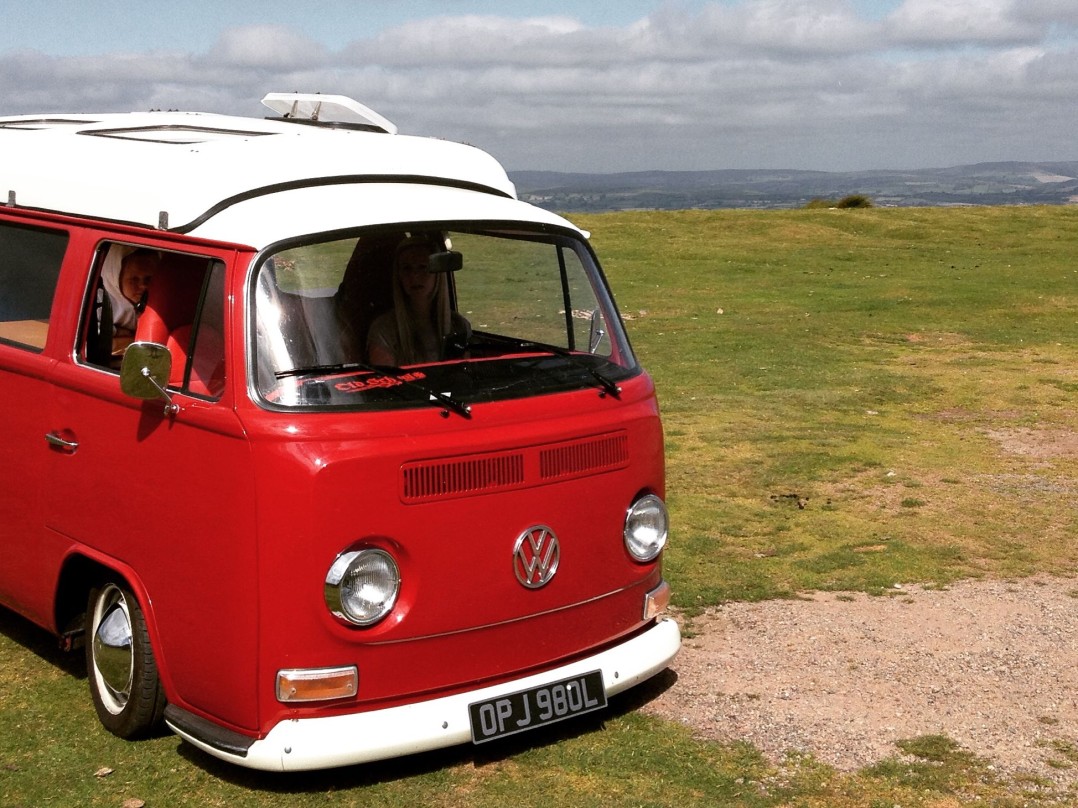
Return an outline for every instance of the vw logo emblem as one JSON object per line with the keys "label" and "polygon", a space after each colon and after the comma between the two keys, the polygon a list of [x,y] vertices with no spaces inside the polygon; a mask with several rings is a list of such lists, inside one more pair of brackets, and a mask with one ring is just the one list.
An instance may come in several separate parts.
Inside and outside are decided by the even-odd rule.
{"label": "vw logo emblem", "polygon": [[557,570],[560,558],[560,546],[557,537],[549,527],[540,525],[528,528],[516,539],[513,556],[514,571],[517,579],[522,585],[530,589],[537,589],[548,583],[553,577]]}

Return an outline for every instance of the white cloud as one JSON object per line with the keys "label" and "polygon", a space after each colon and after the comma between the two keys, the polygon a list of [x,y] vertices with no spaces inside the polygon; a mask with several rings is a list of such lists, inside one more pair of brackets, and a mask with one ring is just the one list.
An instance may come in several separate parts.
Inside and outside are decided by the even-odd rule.
{"label": "white cloud", "polygon": [[856,52],[871,47],[878,38],[878,25],[858,18],[847,0],[758,0],[730,7],[715,5],[703,14],[714,29],[726,29],[728,41],[740,43],[747,50],[765,49],[770,52],[784,54],[811,53],[827,54]]}
{"label": "white cloud", "polygon": [[741,0],[707,5],[695,13],[673,2],[628,27],[590,27],[568,17],[447,16],[412,22],[351,43],[337,54],[288,27],[254,26],[229,29],[205,53],[153,52],[62,59],[28,51],[0,54],[0,109],[5,113],[181,107],[262,115],[258,100],[267,91],[294,90],[349,94],[394,120],[405,132],[443,136],[486,147],[513,169],[613,170],[744,167],[837,168],[910,167],[1001,159],[1071,159],[1078,156],[1072,133],[1078,128],[1078,47],[1067,35],[1078,27],[1077,3],[1034,0],[907,0],[883,21],[860,18],[852,0]]}
{"label": "white cloud", "polygon": [[886,19],[887,28],[894,41],[907,44],[972,43],[988,44],[999,43],[1027,43],[1039,40],[1044,34],[1043,21],[1019,14],[1020,0],[905,0],[901,6]]}
{"label": "white cloud", "polygon": [[1078,5],[1071,0],[1023,0],[1023,2],[1017,3],[1015,13],[1021,19],[1044,25],[1052,25],[1068,28],[1078,28]]}
{"label": "white cloud", "polygon": [[405,67],[450,64],[534,63],[544,58],[558,61],[573,53],[567,41],[584,30],[580,23],[568,18],[552,17],[521,19],[474,15],[439,17],[409,23],[387,31],[370,40],[359,41],[346,49],[345,54],[358,63],[376,62],[383,65]]}
{"label": "white cloud", "polygon": [[326,58],[326,50],[316,42],[285,27],[276,25],[255,25],[226,30],[208,53],[210,61],[227,66],[283,70],[314,66],[322,63]]}

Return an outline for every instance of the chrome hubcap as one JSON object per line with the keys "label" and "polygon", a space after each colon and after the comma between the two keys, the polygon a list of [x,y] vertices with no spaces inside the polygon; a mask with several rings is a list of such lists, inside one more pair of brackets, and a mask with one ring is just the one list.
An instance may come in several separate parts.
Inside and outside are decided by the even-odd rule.
{"label": "chrome hubcap", "polygon": [[106,708],[114,714],[123,710],[130,696],[133,673],[133,637],[130,617],[126,601],[120,589],[110,585],[102,594],[97,603],[94,635],[92,639],[93,645],[94,675],[100,686],[99,691]]}

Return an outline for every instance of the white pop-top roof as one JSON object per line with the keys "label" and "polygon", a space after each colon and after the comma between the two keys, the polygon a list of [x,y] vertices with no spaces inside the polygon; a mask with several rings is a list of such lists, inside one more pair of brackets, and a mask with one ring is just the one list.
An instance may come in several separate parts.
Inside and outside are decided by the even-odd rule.
{"label": "white pop-top roof", "polygon": [[497,218],[569,225],[556,216],[516,201],[514,187],[500,163],[484,151],[449,141],[398,135],[393,124],[360,104],[340,96],[271,94],[263,101],[284,118],[259,119],[190,112],[0,116],[0,203],[141,225],[256,246],[300,234],[358,225],[432,218]]}

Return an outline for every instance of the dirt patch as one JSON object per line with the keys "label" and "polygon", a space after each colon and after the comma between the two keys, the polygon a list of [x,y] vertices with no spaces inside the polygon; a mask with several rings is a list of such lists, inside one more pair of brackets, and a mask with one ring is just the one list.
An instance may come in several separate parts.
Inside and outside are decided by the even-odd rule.
{"label": "dirt patch", "polygon": [[918,345],[927,345],[935,347],[953,347],[971,344],[969,338],[961,334],[946,332],[934,332],[929,334],[915,333],[906,334],[905,338],[908,343]]}
{"label": "dirt patch", "polygon": [[1078,456],[1078,432],[1062,430],[1019,428],[986,430],[985,434],[997,443],[1004,453],[1032,458],[1071,457]]}
{"label": "dirt patch", "polygon": [[688,724],[703,738],[748,741],[777,762],[789,751],[809,754],[841,770],[854,770],[901,753],[894,742],[929,734],[946,735],[1009,776],[1038,778],[1065,789],[1078,787],[1078,579],[1037,578],[1018,581],[967,581],[942,590],[902,587],[889,596],[814,594],[801,600],[725,604],[689,621],[682,651],[672,665],[677,682],[645,707],[648,712]]}

